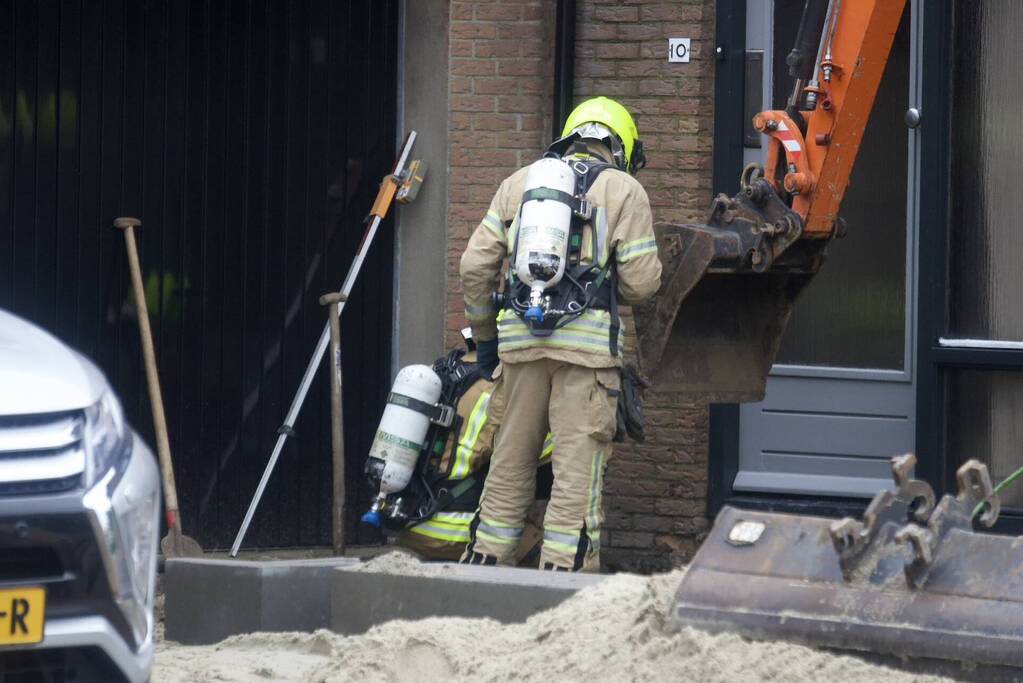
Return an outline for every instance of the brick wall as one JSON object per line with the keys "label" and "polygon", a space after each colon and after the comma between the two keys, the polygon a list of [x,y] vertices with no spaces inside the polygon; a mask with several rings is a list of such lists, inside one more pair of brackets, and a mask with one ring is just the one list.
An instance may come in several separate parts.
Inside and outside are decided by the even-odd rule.
{"label": "brick wall", "polygon": [[[713,95],[714,0],[663,2],[640,0],[578,0],[574,101],[603,94],[620,100],[636,118],[649,163],[637,176],[648,192],[656,221],[700,219],[710,204]],[[458,278],[458,258],[502,177],[535,159],[550,140],[553,87],[554,1],[495,0],[488,2],[451,2],[449,142],[448,345],[458,344],[458,330],[465,324]],[[706,527],[707,406],[686,396],[657,390],[656,386],[647,394],[648,438],[644,444],[620,444],[608,468],[604,505],[607,518],[603,558],[607,569],[643,571],[663,569],[689,558]],[[692,38],[692,63],[669,64],[666,57],[668,37]]]}
{"label": "brick wall", "polygon": [[[714,0],[693,0],[675,2],[578,0],[575,95],[576,101],[602,94],[618,99],[634,115],[649,163],[637,176],[647,190],[656,221],[703,220],[711,200],[711,172],[714,50]],[[656,382],[646,395],[647,439],[643,444],[628,442],[618,446],[608,468],[605,491],[606,545],[601,557],[607,569],[642,571],[661,570],[689,559],[709,524],[706,516],[708,407],[687,396],[658,390]],[[692,38],[692,60],[689,64],[667,63],[667,41],[670,36]]]}
{"label": "brick wall", "polygon": [[466,325],[458,274],[459,258],[471,233],[483,217],[500,181],[522,166],[532,162],[548,144],[551,131],[555,3],[550,0],[483,0],[475,2],[450,2],[450,19],[448,257],[448,307],[446,348],[461,345],[460,329]]}

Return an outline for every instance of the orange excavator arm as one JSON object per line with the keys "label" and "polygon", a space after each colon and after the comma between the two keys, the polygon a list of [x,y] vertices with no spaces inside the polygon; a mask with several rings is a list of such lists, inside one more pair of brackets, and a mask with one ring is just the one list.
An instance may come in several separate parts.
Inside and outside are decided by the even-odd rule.
{"label": "orange excavator arm", "polygon": [[846,0],[835,4],[839,10],[829,15],[822,36],[823,50],[816,84],[804,86],[805,100],[814,107],[799,111],[806,124],[801,130],[783,111],[763,111],[754,118],[754,128],[770,137],[766,168],[776,168],[779,160],[784,157],[786,168],[781,189],[792,195],[791,209],[804,221],[802,233],[807,238],[828,238],[832,235],[842,201],[906,0]]}
{"label": "orange excavator arm", "polygon": [[714,394],[722,401],[759,401],[795,299],[821,267],[838,224],[838,213],[906,0],[807,0],[795,46],[786,60],[795,83],[786,109],[760,112],[753,119],[754,127],[769,138],[765,166],[747,166],[740,179],[740,191],[732,197],[722,194],[714,200],[708,220],[702,224],[663,223],[656,226],[664,274],[661,289],[652,303],[636,309],[641,367],[675,390]]}

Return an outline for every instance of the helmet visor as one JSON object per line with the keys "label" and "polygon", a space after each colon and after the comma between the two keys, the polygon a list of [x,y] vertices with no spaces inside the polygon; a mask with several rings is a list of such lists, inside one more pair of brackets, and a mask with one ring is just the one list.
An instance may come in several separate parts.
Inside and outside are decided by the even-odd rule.
{"label": "helmet visor", "polygon": [[597,122],[586,122],[572,129],[571,134],[576,134],[581,138],[586,138],[599,140],[607,146],[611,152],[615,165],[621,169],[625,169],[626,165],[624,150],[621,140],[606,126]]}

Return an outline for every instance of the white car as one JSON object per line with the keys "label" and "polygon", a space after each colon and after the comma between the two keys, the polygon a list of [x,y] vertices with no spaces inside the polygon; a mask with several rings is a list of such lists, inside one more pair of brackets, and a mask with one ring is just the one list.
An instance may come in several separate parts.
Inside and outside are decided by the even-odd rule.
{"label": "white car", "polygon": [[101,372],[90,361],[33,324],[0,309],[0,680],[20,679],[19,674],[42,674],[41,680],[148,680],[153,658],[153,606],[159,529],[160,487],[157,465],[152,452],[125,421],[119,402]]}

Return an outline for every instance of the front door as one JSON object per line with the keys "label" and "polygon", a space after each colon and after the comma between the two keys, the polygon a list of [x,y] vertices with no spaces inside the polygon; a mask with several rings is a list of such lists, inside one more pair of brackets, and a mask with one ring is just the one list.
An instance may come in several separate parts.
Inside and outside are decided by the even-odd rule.
{"label": "front door", "polygon": [[[915,405],[913,303],[915,299],[915,136],[904,126],[904,113],[915,99],[916,14],[907,5],[863,140],[840,214],[848,226],[845,237],[834,241],[825,267],[797,303],[768,381],[765,400],[740,407],[739,465],[732,489],[738,491],[867,498],[891,481],[887,461],[891,455],[914,451]],[[748,3],[747,50],[761,52],[765,102],[782,109],[791,87],[783,61],[791,46],[804,2],[800,0]],[[746,162],[762,160],[764,148],[746,147]]]}

